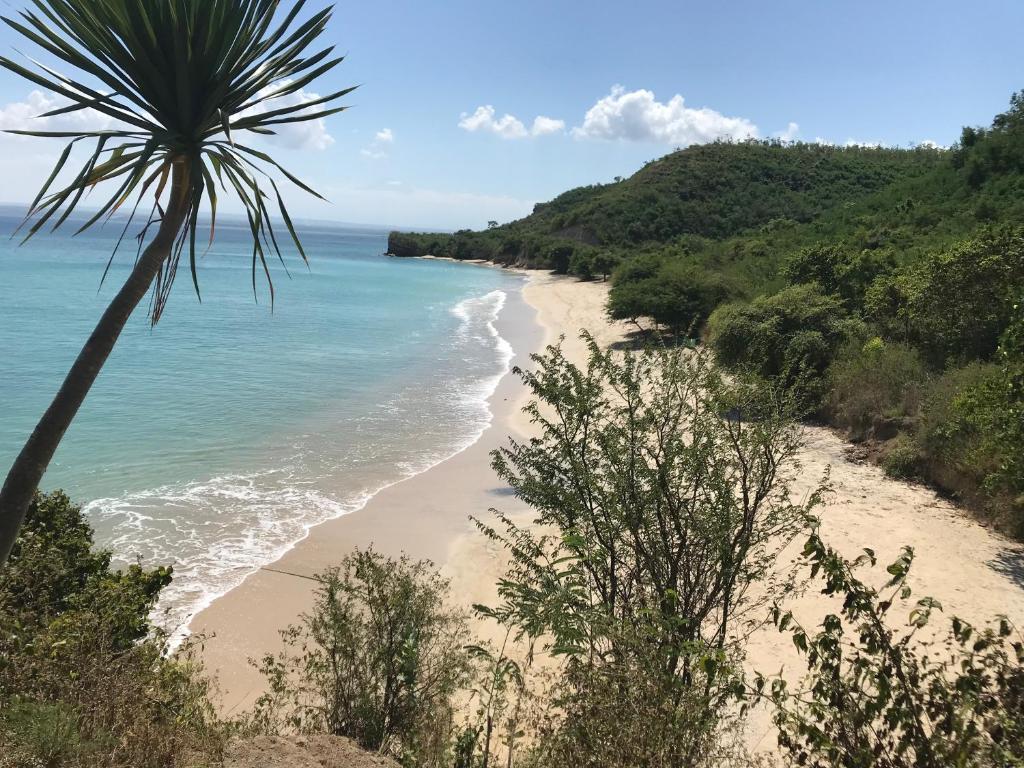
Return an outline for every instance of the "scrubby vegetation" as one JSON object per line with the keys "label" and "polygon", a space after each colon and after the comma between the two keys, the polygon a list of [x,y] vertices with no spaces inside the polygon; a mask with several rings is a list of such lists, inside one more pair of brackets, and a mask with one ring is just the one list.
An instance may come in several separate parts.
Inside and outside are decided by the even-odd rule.
{"label": "scrubby vegetation", "polygon": [[[536,398],[526,408],[539,427],[536,439],[511,442],[491,455],[496,473],[535,511],[533,520],[516,521],[498,512],[477,521],[481,531],[511,554],[495,605],[474,607],[481,618],[504,626],[505,641],[498,649],[472,640],[466,615],[450,607],[447,583],[430,563],[357,550],[316,579],[316,601],[300,624],[283,632],[284,649],[260,662],[269,687],[253,712],[228,726],[215,718],[207,684],[186,650],[170,658],[146,617],[171,573],[165,569],[112,571],[109,554],[97,550],[79,509],[60,493],[37,497],[11,558],[0,572],[0,766],[218,766],[229,734],[339,734],[410,767],[459,768],[641,765],[650,768],[763,765],[743,749],[742,730],[749,707],[770,707],[784,765],[996,768],[1024,761],[1024,643],[1005,618],[979,630],[953,617],[948,635],[928,631],[939,602],[925,597],[913,604],[906,627],[896,617],[909,598],[910,549],[886,570],[891,580],[879,591],[856,573],[876,560],[872,551],[849,563],[819,539],[814,513],[828,486],[791,498],[800,434],[791,418],[792,396],[779,387],[723,377],[707,352],[668,347],[621,356],[590,343],[590,361],[581,370],[551,346],[522,377]],[[806,686],[745,670],[744,650],[749,634],[770,618],[808,660]],[[805,628],[785,607],[787,596],[806,585],[804,568],[836,602],[818,629]],[[794,570],[780,554],[800,534],[809,537]],[[876,338],[840,356],[886,354]],[[912,368],[920,362],[903,349],[893,356]],[[538,654],[547,659],[537,675],[531,665]],[[1019,365],[1019,355],[1006,354],[1007,366]]]}
{"label": "scrubby vegetation", "polygon": [[965,127],[959,142],[948,150],[920,147],[910,150],[760,142],[722,143],[680,150],[652,163],[625,181],[573,190],[536,208],[527,218],[483,231],[427,235],[392,233],[391,250],[398,255],[436,254],[545,268],[594,280],[612,269],[609,316],[634,322],[642,330],[663,329],[675,336],[704,337],[727,368],[777,383],[793,393],[806,416],[846,429],[852,439],[874,443],[873,454],[896,475],[930,481],[1012,535],[1024,536],[1020,306],[1024,301],[1024,131],[1024,91],[986,128]]}
{"label": "scrubby vegetation", "polygon": [[468,685],[470,665],[467,617],[446,607],[448,586],[428,562],[389,559],[372,550],[358,551],[345,558],[340,567],[319,575],[316,604],[301,624],[282,631],[285,651],[264,657],[259,668],[268,678],[269,691],[259,699],[252,721],[259,730],[272,733],[286,730],[301,733],[324,733],[348,737],[365,749],[389,755],[408,765],[439,766],[446,764],[455,727],[454,695]]}
{"label": "scrubby vegetation", "polygon": [[[804,558],[822,585],[822,591],[836,599],[836,611],[827,615],[815,632],[802,627],[790,612],[775,610],[773,616],[777,629],[790,635],[807,660],[808,674],[804,684],[791,690],[783,679],[756,676],[753,689],[773,702],[780,743],[790,764],[827,768],[868,768],[872,766],[922,768],[1018,766],[1024,762],[1024,648],[1018,631],[1002,616],[989,627],[976,628],[954,616],[945,637],[935,632],[931,621],[942,605],[930,596],[912,602],[909,575],[915,553],[908,547],[886,570],[891,577],[879,591],[856,575],[860,568],[877,564],[874,552],[868,549],[852,563],[844,559],[813,533],[804,548]],[[889,618],[895,614],[908,615],[906,620]]]}
{"label": "scrubby vegetation", "polygon": [[93,533],[77,506],[60,492],[35,497],[9,560],[0,569],[0,766],[120,766],[136,768],[207,764],[218,759],[226,731],[214,716],[206,681],[187,649],[174,658],[166,658],[162,638],[151,632],[148,616],[160,591],[172,579],[170,569],[145,570],[136,565],[113,571],[109,552],[93,549]]}
{"label": "scrubby vegetation", "polygon": [[[782,595],[789,582],[771,568],[777,554],[806,526],[819,495],[798,501],[789,494],[797,435],[783,408],[768,401],[761,392],[726,386],[704,353],[649,352],[619,360],[590,341],[590,362],[584,371],[567,361],[556,347],[533,359],[538,369],[521,375],[537,399],[526,410],[540,429],[540,437],[526,442],[513,441],[492,455],[496,472],[537,514],[526,526],[498,513],[496,524],[481,520],[480,529],[511,552],[512,563],[499,588],[502,603],[487,613],[525,637],[543,641],[561,661],[561,672],[548,693],[550,708],[530,749],[533,766],[720,765],[724,729],[736,716],[731,704],[742,692],[740,665],[745,634],[762,618],[767,601]],[[760,413],[756,423],[720,417],[728,411]]]}

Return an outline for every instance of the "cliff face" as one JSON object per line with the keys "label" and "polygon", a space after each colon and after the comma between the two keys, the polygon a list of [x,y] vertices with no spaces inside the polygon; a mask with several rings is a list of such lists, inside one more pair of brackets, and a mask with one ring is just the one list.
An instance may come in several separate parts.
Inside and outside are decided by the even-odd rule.
{"label": "cliff face", "polygon": [[412,257],[428,255],[421,240],[405,233],[393,231],[389,235],[388,239],[387,254],[399,257]]}

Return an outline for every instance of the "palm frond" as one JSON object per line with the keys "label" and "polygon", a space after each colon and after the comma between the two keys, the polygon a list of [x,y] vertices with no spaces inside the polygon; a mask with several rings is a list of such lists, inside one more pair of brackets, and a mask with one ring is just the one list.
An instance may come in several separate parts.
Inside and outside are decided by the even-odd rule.
{"label": "palm frond", "polygon": [[[16,134],[69,140],[28,211],[26,240],[51,223],[54,230],[65,223],[89,191],[103,184],[113,190],[75,234],[111,217],[134,197],[128,221],[114,248],[115,254],[146,195],[153,195],[153,208],[143,225],[140,240],[162,213],[169,171],[173,163],[187,163],[189,214],[155,283],[151,309],[152,323],[158,322],[186,249],[194,288],[200,295],[196,261],[198,221],[203,208],[210,211],[209,244],[214,240],[218,203],[217,188],[235,193],[245,212],[253,244],[252,264],[254,292],[258,270],[265,274],[273,302],[273,287],[266,256],[284,260],[272,222],[271,205],[279,215],[303,261],[306,255],[273,174],[278,173],[307,193],[321,196],[264,152],[238,141],[243,134],[273,135],[278,126],[321,119],[345,110],[335,103],[355,90],[349,87],[303,102],[283,102],[341,63],[332,46],[312,50],[331,19],[331,7],[301,18],[307,0],[298,0],[286,8],[284,0],[34,0],[14,18],[2,17],[5,23],[69,69],[66,73],[31,59],[26,66],[0,55],[0,66],[64,98],[68,102],[39,116],[49,118],[89,110],[116,122],[111,129],[74,131],[18,130]],[[67,174],[74,147],[91,143],[90,151],[78,171]],[[71,180],[54,186],[62,175]]]}

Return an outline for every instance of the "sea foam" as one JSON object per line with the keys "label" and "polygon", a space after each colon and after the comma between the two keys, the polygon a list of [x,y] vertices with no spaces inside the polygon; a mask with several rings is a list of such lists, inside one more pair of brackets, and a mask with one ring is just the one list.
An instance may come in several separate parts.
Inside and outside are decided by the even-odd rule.
{"label": "sea foam", "polygon": [[[361,509],[380,490],[431,468],[476,442],[493,419],[488,401],[509,369],[514,350],[495,325],[508,299],[503,290],[465,299],[448,309],[458,322],[444,355],[444,365],[408,384],[356,423],[343,421],[322,432],[292,436],[291,450],[283,452],[274,468],[168,484],[115,497],[96,499],[85,506],[86,514],[107,533],[105,543],[123,560],[174,564],[174,580],[163,592],[153,619],[169,633],[174,646],[190,634],[189,623],[196,614],[259,569],[275,561],[307,536],[314,526]],[[342,446],[334,433],[355,436]]]}

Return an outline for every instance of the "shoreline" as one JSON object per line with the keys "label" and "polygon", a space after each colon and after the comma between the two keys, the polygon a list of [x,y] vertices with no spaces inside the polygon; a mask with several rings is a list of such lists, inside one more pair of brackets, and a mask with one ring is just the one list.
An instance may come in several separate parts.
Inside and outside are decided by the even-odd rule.
{"label": "shoreline", "polygon": [[[220,704],[225,713],[247,709],[262,691],[262,678],[247,661],[280,649],[278,630],[296,621],[311,605],[315,584],[304,577],[310,576],[336,564],[355,547],[372,547],[389,555],[407,554],[414,559],[426,558],[443,567],[452,543],[473,530],[467,514],[485,515],[500,494],[497,479],[490,476],[488,453],[515,430],[514,419],[526,393],[512,373],[513,366],[529,364],[529,355],[542,347],[542,332],[532,307],[523,299],[528,278],[518,290],[508,291],[505,304],[494,324],[497,334],[511,346],[512,354],[486,402],[491,415],[489,424],[462,448],[419,472],[394,481],[374,492],[360,508],[309,527],[307,534],[277,559],[250,572],[239,585],[221,595],[192,617],[188,625],[192,635],[200,639],[203,661],[219,683]],[[447,494],[436,494],[440,486],[449,490]],[[435,498],[423,503],[424,495]]]}
{"label": "shoreline", "polygon": [[[917,550],[911,577],[915,598],[932,595],[946,607],[934,625],[941,627],[954,615],[979,624],[1003,613],[1019,626],[1024,626],[1024,547],[986,528],[926,487],[889,479],[877,466],[852,463],[845,455],[846,441],[824,427],[803,427],[805,444],[798,457],[802,468],[792,490],[795,496],[806,495],[830,466],[832,492],[819,514],[825,539],[849,558],[865,547],[874,547],[881,565],[890,561],[906,543]],[[492,422],[478,441],[454,457],[379,493],[362,510],[314,527],[304,541],[272,567],[308,575],[340,560],[353,547],[373,544],[384,553],[432,558],[451,581],[453,601],[462,606],[493,600],[505,555],[475,530],[467,516],[484,515],[493,506],[512,516],[527,515],[528,508],[496,484],[487,453],[510,434],[529,435],[530,425],[520,409],[528,394],[515,376],[505,374],[491,398]],[[203,653],[209,671],[220,677],[224,712],[244,711],[262,690],[262,680],[245,660],[278,650],[277,633],[310,605],[311,581],[261,571],[192,620],[198,633],[214,631]],[[610,324],[603,312],[607,286],[531,271],[523,288],[497,323],[516,351],[511,366],[529,364],[529,355],[564,336],[563,351],[577,365],[585,364],[586,351],[577,334],[587,328],[602,346],[621,340],[629,330],[624,323]],[[789,639],[768,626],[754,631],[746,645],[747,669],[772,674],[785,667],[788,678],[799,678],[804,665]],[[785,603],[804,624],[812,628],[834,606],[813,587]],[[765,708],[756,708],[749,719],[745,741],[756,751],[774,751],[773,728]],[[504,330],[518,318],[526,318],[528,327]]]}
{"label": "shoreline", "polygon": [[[197,618],[215,602],[239,587],[254,574],[277,563],[308,538],[311,532],[320,526],[360,511],[380,493],[395,485],[414,478],[455,457],[475,444],[487,432],[494,420],[492,398],[500,383],[511,373],[514,351],[503,336],[496,330],[493,319],[485,324],[495,338],[501,359],[501,370],[479,380],[481,392],[470,399],[486,411],[486,421],[459,439],[440,449],[427,452],[391,479],[381,478],[378,485],[366,487],[355,493],[336,500],[327,491],[321,491],[336,509],[326,516],[301,523],[301,534],[281,544],[265,555],[267,559],[257,558],[249,565],[236,571],[228,583],[204,588],[200,597],[179,613],[184,619],[173,623],[168,621],[181,606],[155,606],[153,620],[167,631],[169,651],[173,653],[195,633],[193,625]],[[497,292],[501,295],[495,317],[500,317],[511,293],[519,295],[525,282],[523,278],[515,288],[499,288],[480,297],[472,297],[464,301],[486,299]],[[460,302],[451,310],[456,313],[464,302]]]}

